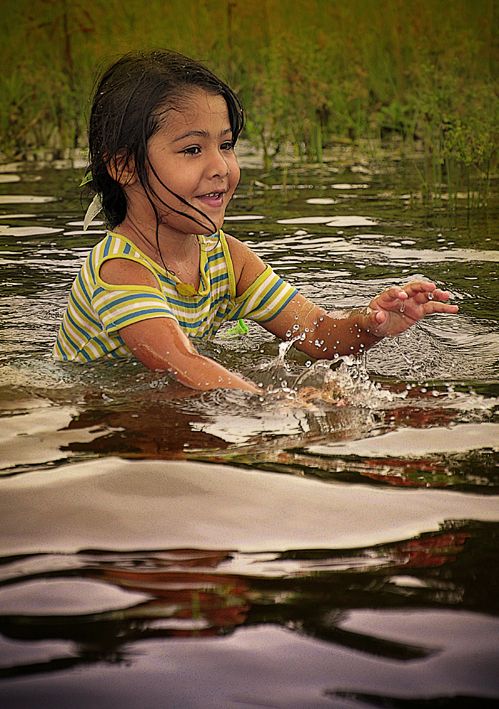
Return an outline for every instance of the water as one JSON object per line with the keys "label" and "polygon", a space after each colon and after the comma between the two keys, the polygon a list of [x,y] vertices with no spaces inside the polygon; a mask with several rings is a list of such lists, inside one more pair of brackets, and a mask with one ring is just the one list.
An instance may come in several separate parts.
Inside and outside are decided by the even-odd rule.
{"label": "water", "polygon": [[246,338],[216,338],[203,351],[262,384],[260,398],[239,392],[190,393],[131,361],[86,367],[53,363],[49,354],[70,284],[85,255],[104,228],[96,221],[85,235],[78,186],[82,170],[6,166],[0,176],[1,314],[0,371],[1,451],[0,694],[6,707],[249,707],[375,707],[495,705],[499,697],[498,541],[499,525],[497,458],[497,238],[495,205],[469,212],[463,199],[455,212],[422,203],[413,162],[399,163],[387,157],[381,165],[345,162],[267,173],[248,167],[225,229],[243,239],[309,297],[331,311],[363,304],[384,287],[420,274],[446,284],[461,307],[458,317],[437,316],[370,351],[366,361],[313,362],[251,323]]}

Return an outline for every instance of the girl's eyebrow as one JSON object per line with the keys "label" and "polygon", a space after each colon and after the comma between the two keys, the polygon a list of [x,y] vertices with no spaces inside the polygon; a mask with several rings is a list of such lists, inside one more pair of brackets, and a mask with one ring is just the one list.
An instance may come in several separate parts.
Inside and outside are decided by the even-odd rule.
{"label": "girl's eyebrow", "polygon": [[[171,141],[175,143],[190,137],[198,137],[209,138],[211,134],[207,131],[203,130],[191,130],[175,138]],[[219,138],[224,136],[232,133],[232,129],[229,127],[219,133]]]}

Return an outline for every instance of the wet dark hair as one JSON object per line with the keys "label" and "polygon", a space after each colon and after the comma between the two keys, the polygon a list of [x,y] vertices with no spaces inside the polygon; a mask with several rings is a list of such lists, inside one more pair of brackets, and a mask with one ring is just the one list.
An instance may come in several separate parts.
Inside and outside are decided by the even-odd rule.
{"label": "wet dark hair", "polygon": [[178,214],[186,216],[202,227],[216,231],[216,227],[209,217],[161,183],[170,194],[199,214],[199,218],[175,209],[159,198],[149,184],[148,168],[158,177],[148,160],[147,149],[148,141],[163,124],[168,110],[181,107],[182,99],[192,91],[199,89],[224,97],[227,107],[234,145],[244,125],[243,109],[235,93],[221,80],[202,64],[178,53],[164,50],[147,52],[136,52],[125,55],[107,69],[99,81],[95,91],[89,122],[89,164],[87,172],[91,174],[90,188],[100,194],[106,220],[111,229],[124,221],[127,211],[127,199],[121,184],[108,173],[108,165],[114,165],[117,170],[124,170],[129,165],[133,165],[137,176],[156,214],[156,231],[159,225],[159,215],[153,197]]}

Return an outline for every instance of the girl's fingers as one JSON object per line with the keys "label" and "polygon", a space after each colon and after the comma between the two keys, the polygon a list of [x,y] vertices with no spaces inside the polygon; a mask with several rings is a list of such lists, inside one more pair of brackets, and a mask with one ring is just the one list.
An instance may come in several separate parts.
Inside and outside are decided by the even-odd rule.
{"label": "girl's fingers", "polygon": [[432,282],[428,281],[413,281],[404,286],[404,290],[409,297],[413,297],[419,294],[425,294],[429,292],[433,292],[437,289],[436,285]]}
{"label": "girl's fingers", "polygon": [[445,301],[450,299],[451,295],[449,291],[445,291],[438,288],[434,283],[425,281],[414,281],[407,284],[403,289],[391,288],[385,293],[392,299],[398,299],[413,298],[419,304],[423,304],[429,300]]}
{"label": "girl's fingers", "polygon": [[[450,293],[439,288],[431,281],[411,281],[402,288],[395,286],[390,287],[374,300],[373,305],[377,311],[374,320],[379,325],[383,323],[385,319],[381,312],[396,312],[405,313],[410,319],[417,320],[426,315],[434,313],[457,313],[459,307],[444,303],[451,297]],[[414,310],[414,306],[420,311]]]}
{"label": "girl's fingers", "polygon": [[452,295],[447,291],[443,291],[439,289],[435,289],[437,290],[419,293],[413,296],[413,300],[418,304],[423,304],[423,305],[427,302],[444,301],[448,301]]}
{"label": "girl's fingers", "polygon": [[451,297],[451,293],[448,291],[441,291],[443,290],[437,288],[433,293],[434,299],[441,300],[449,300]]}
{"label": "girl's fingers", "polygon": [[434,283],[426,281],[413,281],[402,287],[394,286],[389,288],[381,294],[381,297],[392,300],[405,300],[409,298],[422,298],[420,302],[424,302],[426,300],[428,293],[435,293],[438,289]]}
{"label": "girl's fingers", "polygon": [[392,286],[381,294],[379,297],[380,300],[388,300],[392,301],[399,300],[404,300],[409,297],[406,291],[396,286]]}
{"label": "girl's fingers", "polygon": [[458,312],[458,306],[436,301],[429,301],[423,308],[426,315],[437,313],[449,313],[454,314]]}
{"label": "girl's fingers", "polygon": [[417,294],[412,297],[414,301],[419,304],[423,304],[427,302],[436,301],[447,301],[450,297],[450,293],[446,291],[442,291],[439,289],[432,291],[422,292]]}
{"label": "girl's fingers", "polygon": [[374,322],[374,326],[381,324],[386,320],[387,316],[386,312],[385,312],[381,310],[373,313]]}

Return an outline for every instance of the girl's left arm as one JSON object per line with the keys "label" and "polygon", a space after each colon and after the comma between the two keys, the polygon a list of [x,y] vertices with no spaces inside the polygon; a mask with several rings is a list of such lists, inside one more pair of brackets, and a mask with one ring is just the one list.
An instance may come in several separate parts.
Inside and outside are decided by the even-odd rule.
{"label": "girl's left arm", "polygon": [[[458,307],[446,302],[450,297],[450,293],[440,289],[430,281],[415,280],[401,287],[393,286],[374,298],[367,307],[353,310],[342,315],[331,315],[298,293],[273,319],[261,324],[269,331],[284,340],[289,338],[289,332],[298,338],[295,343],[296,348],[315,358],[331,359],[336,355],[356,354],[369,348],[385,337],[399,335],[424,317],[437,313],[457,314]],[[263,261],[246,246],[234,239],[229,240],[239,292],[243,292],[265,268]]]}
{"label": "girl's left arm", "polygon": [[282,338],[290,331],[301,337],[294,345],[298,349],[315,358],[331,359],[336,355],[356,354],[368,349],[385,337],[399,335],[424,317],[437,313],[456,314],[459,308],[446,302],[450,296],[449,292],[440,290],[434,283],[427,281],[413,281],[401,287],[393,286],[374,298],[367,307],[356,309],[346,313],[344,317],[331,315],[299,294],[272,320],[264,325],[267,329]]}

